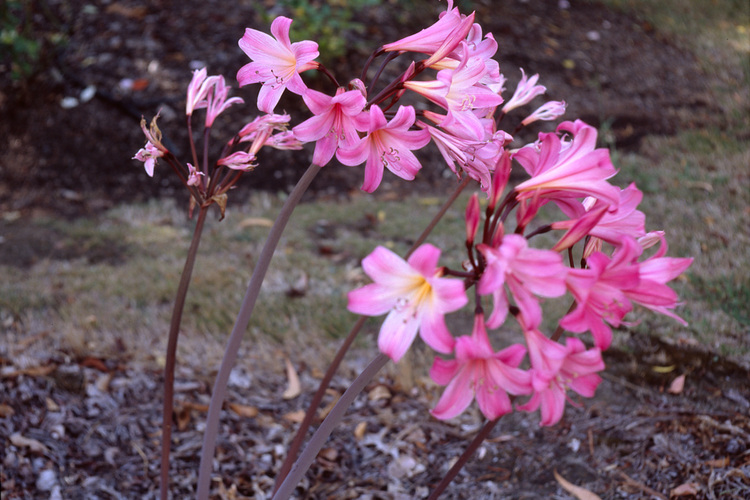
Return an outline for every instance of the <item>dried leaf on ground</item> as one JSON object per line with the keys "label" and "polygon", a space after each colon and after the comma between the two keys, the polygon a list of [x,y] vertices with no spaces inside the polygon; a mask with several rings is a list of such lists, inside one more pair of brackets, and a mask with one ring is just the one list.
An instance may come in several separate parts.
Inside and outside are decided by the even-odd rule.
{"label": "dried leaf on ground", "polygon": [[561,476],[559,474],[556,469],[553,472],[555,478],[562,487],[567,491],[573,495],[580,500],[602,500],[599,496],[592,492],[584,488],[574,485]]}
{"label": "dried leaf on ground", "polygon": [[10,442],[14,445],[18,447],[24,447],[28,448],[32,451],[38,453],[48,453],[49,451],[47,447],[42,443],[35,439],[27,438],[23,436],[19,433],[15,433],[10,436]]}
{"label": "dried leaf on ground", "polygon": [[299,377],[294,367],[289,359],[285,357],[286,370],[288,382],[287,388],[282,395],[283,399],[291,399],[295,398],[301,394],[301,385]]}

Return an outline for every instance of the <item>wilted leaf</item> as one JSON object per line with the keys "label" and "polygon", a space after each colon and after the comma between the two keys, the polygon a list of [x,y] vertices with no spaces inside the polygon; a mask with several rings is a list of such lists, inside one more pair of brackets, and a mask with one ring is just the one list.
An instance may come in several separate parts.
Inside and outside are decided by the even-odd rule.
{"label": "wilted leaf", "polygon": [[289,359],[285,358],[286,369],[288,381],[288,386],[282,395],[283,399],[291,399],[295,398],[300,395],[301,391],[301,384],[297,373],[294,367]]}
{"label": "wilted leaf", "polygon": [[235,403],[228,403],[228,407],[233,411],[239,416],[245,418],[252,418],[258,415],[259,411],[256,407],[252,406]]}
{"label": "wilted leaf", "polygon": [[371,401],[376,401],[382,399],[389,399],[392,397],[391,393],[387,387],[383,385],[378,385],[368,392],[368,399]]}
{"label": "wilted leaf", "polygon": [[361,440],[364,436],[367,428],[367,423],[363,421],[357,424],[354,431],[354,435],[357,440]]}
{"label": "wilted leaf", "polygon": [[683,374],[674,379],[668,388],[668,392],[672,394],[681,394],[684,388],[686,376],[687,375]]}
{"label": "wilted leaf", "polygon": [[10,416],[12,416],[15,412],[12,407],[6,404],[0,404],[0,418],[4,418]]}
{"label": "wilted leaf", "polygon": [[701,488],[699,483],[692,482],[688,482],[681,485],[675,488],[670,491],[670,498],[691,495],[697,495]]}
{"label": "wilted leaf", "polygon": [[303,410],[298,410],[282,415],[282,419],[295,423],[300,423],[303,421],[306,412]]}
{"label": "wilted leaf", "polygon": [[40,441],[22,436],[20,433],[15,433],[10,436],[10,441],[14,446],[21,447],[25,447],[29,448],[32,452],[41,453],[46,453],[50,450],[42,443]]}
{"label": "wilted leaf", "polygon": [[730,461],[729,457],[722,457],[724,458],[715,459],[705,462],[705,464],[711,467],[718,468],[722,468],[727,467],[730,465]]}
{"label": "wilted leaf", "polygon": [[592,492],[584,488],[574,485],[559,475],[556,469],[553,472],[555,478],[562,487],[564,489],[580,500],[602,500],[599,496]]}
{"label": "wilted leaf", "polygon": [[669,373],[675,370],[676,366],[677,365],[670,365],[668,366],[654,366],[653,365],[652,370],[657,373]]}

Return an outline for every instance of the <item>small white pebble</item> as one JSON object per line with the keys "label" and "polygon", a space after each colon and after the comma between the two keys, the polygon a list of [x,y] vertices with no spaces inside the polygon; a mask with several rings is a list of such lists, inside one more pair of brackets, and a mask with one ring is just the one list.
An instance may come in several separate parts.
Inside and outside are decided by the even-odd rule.
{"label": "small white pebble", "polygon": [[86,88],[82,90],[80,96],[79,95],[80,102],[84,103],[89,101],[95,96],[96,92],[96,88],[94,85],[90,85],[86,87]]}
{"label": "small white pebble", "polygon": [[574,438],[566,445],[574,452],[578,452],[580,448],[581,442],[578,438]]}
{"label": "small white pebble", "polygon": [[593,31],[588,31],[586,34],[587,39],[591,41],[598,41],[602,38],[599,32],[595,30],[591,30]]}
{"label": "small white pebble", "polygon": [[57,480],[56,475],[54,471],[50,469],[46,469],[42,471],[37,479],[36,484],[37,489],[41,491],[51,491],[57,484]]}
{"label": "small white pebble", "polygon": [[78,106],[79,102],[77,98],[73,97],[64,97],[60,102],[61,107],[64,109],[70,109],[75,107]]}

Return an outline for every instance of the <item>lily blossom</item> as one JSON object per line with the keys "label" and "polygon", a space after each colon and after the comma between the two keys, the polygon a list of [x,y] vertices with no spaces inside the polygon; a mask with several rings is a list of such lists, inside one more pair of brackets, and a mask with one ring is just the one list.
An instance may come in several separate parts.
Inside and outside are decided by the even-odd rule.
{"label": "lily blossom", "polygon": [[201,177],[206,175],[202,172],[198,171],[192,164],[188,163],[187,164],[189,171],[187,182],[187,186],[198,186],[201,182]]}
{"label": "lily blossom", "polygon": [[222,165],[234,170],[249,171],[253,169],[258,165],[254,163],[256,158],[254,155],[243,151],[238,151],[218,160],[217,164]]}
{"label": "lily blossom", "polygon": [[521,411],[534,411],[541,406],[540,426],[552,426],[562,418],[565,406],[567,389],[571,389],[584,397],[592,397],[602,379],[597,373],[605,368],[599,347],[586,350],[584,343],[576,338],[567,338],[565,347],[547,338],[534,328],[524,332],[530,356],[532,385],[534,393],[528,402],[518,407]]}
{"label": "lily blossom", "polygon": [[536,97],[546,92],[546,87],[536,84],[539,78],[538,74],[534,75],[529,79],[522,68],[522,78],[518,84],[514,93],[510,100],[506,102],[502,108],[502,112],[506,113],[516,108],[528,103]]}
{"label": "lily blossom", "polygon": [[[383,45],[382,50],[389,52],[399,51],[400,52],[417,52],[421,53],[432,54],[440,49],[465,17],[460,14],[457,8],[453,8],[453,0],[448,0],[448,6],[446,10],[440,14],[439,20],[429,27],[422,30],[415,34],[406,37],[395,42]],[[464,38],[466,34],[460,37]],[[470,28],[471,24],[467,27]]]}
{"label": "lily blossom", "polygon": [[415,112],[412,106],[401,106],[392,120],[388,122],[379,106],[372,106],[368,113],[360,113],[357,118],[357,129],[368,134],[351,148],[342,148],[338,150],[337,157],[341,163],[350,166],[358,165],[366,161],[364,182],[361,188],[367,192],[373,192],[380,184],[385,168],[405,180],[413,180],[421,165],[412,151],[424,147],[430,140],[429,132],[423,130],[415,131],[409,130],[415,122]]}
{"label": "lily blossom", "polygon": [[317,91],[309,89],[302,95],[305,103],[315,116],[296,126],[293,130],[296,137],[300,140],[306,142],[316,141],[313,157],[313,163],[320,166],[326,165],[332,158],[339,147],[354,147],[359,140],[354,118],[362,112],[366,104],[366,98],[359,89],[348,91],[340,87],[337,91],[335,96],[331,97]]}
{"label": "lily blossom", "polygon": [[561,255],[550,250],[530,248],[526,239],[519,234],[508,234],[503,236],[498,247],[494,248],[485,244],[478,245],[479,250],[485,258],[487,265],[477,285],[477,290],[480,295],[493,294],[494,311],[486,323],[491,329],[500,326],[506,318],[509,304],[504,285],[507,285],[520,311],[524,323],[529,328],[535,328],[541,323],[542,311],[535,295],[545,297],[558,297],[564,295],[566,290],[565,281],[567,269],[563,264]]}
{"label": "lily blossom", "polygon": [[573,332],[591,331],[596,346],[605,351],[611,344],[612,332],[608,325],[619,326],[623,318],[633,308],[624,290],[637,289],[640,283],[639,270],[636,260],[642,251],[635,240],[629,237],[624,237],[619,248],[617,248],[611,258],[601,252],[595,252],[587,260],[587,269],[569,269],[566,279],[566,285],[576,299],[576,309],[562,318],[559,325]]}
{"label": "lily blossom", "polygon": [[216,117],[232,105],[239,103],[244,103],[243,99],[239,97],[233,97],[227,100],[228,92],[231,87],[225,85],[225,81],[223,76],[218,76],[206,93],[206,104],[207,112],[205,122],[205,127],[211,127]]}
{"label": "lily blossom", "polygon": [[[574,122],[563,122],[557,128],[557,133],[540,133],[538,143],[526,146],[517,151],[513,156],[529,174],[532,178],[516,186],[520,200],[533,197],[537,194],[543,198],[559,199],[592,196],[608,203],[613,209],[617,207],[620,199],[620,189],[610,184],[605,180],[617,174],[611,162],[609,151],[604,148],[596,149],[597,130],[578,119]],[[558,135],[562,131],[572,133],[573,139],[563,141]]]}
{"label": "lily blossom", "polygon": [[151,177],[153,177],[155,165],[158,158],[164,156],[164,153],[149,141],[148,141],[144,147],[140,149],[132,159],[135,159],[144,163],[144,167],[147,174]]}
{"label": "lily blossom", "polygon": [[521,122],[524,127],[536,121],[550,121],[555,120],[564,115],[566,108],[566,103],[563,101],[548,101],[548,102],[539,107]]}
{"label": "lily blossom", "polygon": [[529,372],[517,368],[525,356],[525,347],[519,343],[497,352],[493,351],[485,328],[483,314],[476,314],[472,335],[459,337],[456,342],[455,351],[455,359],[447,360],[435,357],[430,373],[431,378],[438,384],[447,386],[432,413],[437,419],[446,420],[461,414],[475,398],[482,413],[488,420],[493,420],[512,411],[512,405],[508,393],[516,395],[530,394],[532,389]]}
{"label": "lily blossom", "polygon": [[206,97],[208,90],[213,84],[218,77],[215,76],[207,77],[207,69],[205,67],[199,70],[195,70],[187,91],[186,108],[186,115],[190,117],[195,109],[205,108],[207,104]]}
{"label": "lily blossom", "polygon": [[423,340],[432,348],[443,353],[451,352],[455,342],[445,323],[444,314],[460,309],[468,302],[461,279],[442,278],[442,268],[437,267],[441,251],[432,245],[423,244],[406,261],[388,249],[379,246],[362,261],[364,272],[375,282],[348,293],[348,309],[355,313],[371,316],[388,314],[381,328],[378,340],[379,349],[396,362],[401,359],[412,343],[418,331]]}
{"label": "lily blossom", "polygon": [[302,72],[319,67],[313,60],[319,56],[317,43],[310,41],[291,43],[289,36],[289,31],[292,20],[281,15],[272,21],[271,28],[272,37],[265,33],[247,27],[244,35],[239,41],[240,48],[253,60],[238,71],[237,78],[240,86],[255,83],[263,83],[258,98],[258,109],[267,113],[272,113],[284,90],[288,88],[292,92],[302,95],[307,88],[300,76]]}
{"label": "lily blossom", "polygon": [[664,257],[667,251],[667,243],[662,233],[661,238],[661,245],[656,254],[638,264],[639,283],[636,287],[624,290],[625,296],[632,301],[656,312],[669,316],[682,324],[687,325],[685,321],[670,310],[678,305],[677,294],[665,284],[674,279],[685,271],[692,264],[693,258],[676,258]]}

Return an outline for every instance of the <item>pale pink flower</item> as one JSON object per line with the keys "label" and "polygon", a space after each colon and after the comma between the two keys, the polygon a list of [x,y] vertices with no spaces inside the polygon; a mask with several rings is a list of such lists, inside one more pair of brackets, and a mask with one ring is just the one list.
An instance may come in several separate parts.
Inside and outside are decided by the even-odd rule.
{"label": "pale pink flower", "polygon": [[686,326],[685,321],[670,310],[679,305],[676,293],[665,284],[674,279],[685,271],[692,264],[693,258],[676,258],[664,257],[667,251],[667,242],[661,234],[661,245],[656,254],[638,264],[638,273],[640,280],[636,287],[624,290],[625,296],[634,302],[654,311],[669,316]]}
{"label": "pale pink flower", "polygon": [[187,164],[189,171],[187,182],[187,186],[196,186],[200,185],[201,181],[201,176],[205,176],[204,172],[199,172],[192,164],[188,163]]}
{"label": "pale pink flower", "polygon": [[539,78],[538,73],[529,78],[527,77],[523,69],[521,69],[522,74],[522,78],[518,84],[514,93],[510,100],[506,102],[502,108],[502,112],[506,113],[520,106],[527,104],[537,96],[546,92],[546,87],[536,84]]}
{"label": "pale pink flower", "polygon": [[263,83],[258,98],[258,108],[267,113],[272,113],[284,90],[288,88],[292,92],[302,95],[307,88],[300,76],[303,71],[317,68],[320,64],[312,62],[319,55],[317,43],[310,41],[291,43],[289,37],[289,30],[292,20],[281,15],[272,21],[271,28],[272,37],[260,31],[248,28],[239,42],[239,47],[254,61],[242,67],[236,76],[240,86],[255,83]]}
{"label": "pale pink flower", "polygon": [[[605,180],[616,174],[616,170],[612,164],[608,150],[604,148],[596,149],[597,130],[579,120],[573,122],[563,122],[557,128],[557,133],[540,133],[538,143],[525,146],[518,151],[513,156],[529,174],[532,178],[516,186],[520,200],[537,196],[554,199],[572,198],[592,196],[610,204],[613,209],[617,207],[620,199],[620,189],[610,184]],[[562,141],[558,135],[561,131],[569,132],[573,136],[571,140]]]}
{"label": "pale pink flower", "polygon": [[388,314],[381,328],[378,340],[379,349],[395,361],[399,360],[409,348],[418,331],[423,340],[432,348],[443,353],[451,352],[455,342],[445,324],[444,314],[458,310],[468,302],[462,280],[441,277],[442,269],[437,267],[441,251],[432,245],[423,244],[406,261],[384,247],[378,247],[362,261],[364,272],[375,282],[348,293],[348,309],[355,313],[371,316]]}
{"label": "pale pink flower", "polygon": [[303,144],[296,136],[292,130],[287,130],[278,132],[272,135],[265,141],[264,145],[281,150],[299,150],[303,149]]}
{"label": "pale pink flower", "polygon": [[368,113],[361,113],[357,118],[357,128],[368,134],[351,148],[340,148],[337,153],[337,157],[344,165],[355,166],[366,161],[364,182],[362,188],[365,192],[373,192],[380,184],[385,168],[405,180],[413,180],[421,166],[412,151],[424,147],[430,140],[430,134],[424,130],[412,131],[408,130],[415,123],[415,112],[412,106],[401,106],[392,120],[388,122],[379,106],[372,106]]}
{"label": "pale pink flower", "polygon": [[563,101],[548,101],[548,102],[539,107],[521,122],[524,127],[536,121],[549,121],[556,120],[564,114],[566,109],[566,103]]}
{"label": "pale pink flower", "polygon": [[249,171],[257,166],[254,162],[256,158],[254,155],[243,151],[238,151],[218,160],[217,164],[222,165],[234,170]]}
{"label": "pale pink flower", "polygon": [[472,336],[460,336],[455,343],[455,359],[447,360],[436,357],[429,375],[436,383],[447,386],[432,413],[438,419],[445,420],[455,417],[463,412],[475,397],[482,413],[488,420],[494,420],[512,411],[512,406],[508,393],[516,395],[531,394],[530,373],[518,368],[525,355],[525,347],[519,344],[515,344],[498,352],[494,351],[488,338],[482,314],[476,314]]}
{"label": "pale pink flower", "polygon": [[205,127],[211,127],[216,117],[232,105],[238,103],[245,103],[240,97],[234,97],[227,99],[229,91],[231,87],[225,85],[225,81],[223,76],[218,76],[209,88],[205,95],[207,112],[205,122]]}
{"label": "pale pink flower", "polygon": [[164,156],[164,153],[149,141],[148,141],[144,147],[140,149],[132,159],[135,159],[144,163],[144,167],[147,173],[151,177],[153,177],[155,167],[157,159]]}
{"label": "pale pink flower", "polygon": [[207,68],[193,71],[193,76],[187,90],[186,107],[186,115],[190,117],[195,109],[205,108],[207,104],[206,99],[206,95],[209,88],[217,77],[213,76],[207,79]]}
{"label": "pale pink flower", "polygon": [[531,379],[534,392],[530,400],[517,408],[523,411],[534,411],[541,406],[540,426],[552,426],[563,417],[568,388],[585,397],[592,397],[602,378],[595,374],[605,368],[599,347],[586,350],[584,343],[575,338],[567,338],[565,347],[547,338],[534,328],[524,332],[531,362]]}
{"label": "pale pink flower", "polygon": [[[292,133],[286,134],[290,116],[288,115],[267,114],[256,118],[251,122],[245,125],[238,134],[239,142],[252,142],[248,152],[251,155],[255,156],[263,146],[270,145],[279,149],[301,149],[302,146]],[[272,135],[275,130],[285,135],[275,138]]]}
{"label": "pale pink flower", "polygon": [[587,260],[587,269],[569,269],[566,279],[566,285],[576,299],[576,309],[562,318],[560,322],[561,326],[573,332],[583,332],[589,329],[593,336],[595,345],[605,351],[611,344],[612,332],[608,325],[619,326],[624,316],[633,308],[624,290],[637,289],[640,283],[639,269],[636,260],[642,251],[635,240],[625,236],[611,258],[601,252],[595,252]]}
{"label": "pale pink flower", "polygon": [[313,156],[313,163],[319,166],[324,166],[331,160],[339,147],[354,147],[360,139],[355,124],[355,117],[362,112],[366,104],[366,99],[359,89],[348,91],[340,87],[337,91],[335,96],[331,97],[319,92],[310,89],[302,95],[306,104],[315,116],[296,126],[293,130],[296,137],[302,141],[307,142],[317,141]]}
{"label": "pale pink flower", "polygon": [[483,243],[477,247],[486,259],[486,267],[477,285],[477,292],[482,295],[492,294],[494,303],[493,312],[487,322],[489,327],[494,328],[501,325],[507,316],[509,304],[505,284],[509,289],[520,311],[525,325],[529,328],[534,328],[541,323],[542,311],[536,296],[549,297],[558,297],[566,294],[565,279],[567,269],[562,262],[562,258],[558,253],[547,250],[530,248],[526,239],[519,234],[509,234],[503,236],[497,249]]}

